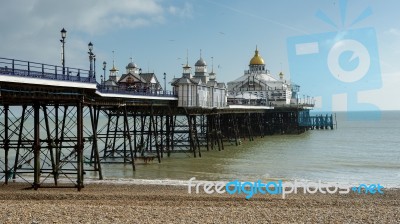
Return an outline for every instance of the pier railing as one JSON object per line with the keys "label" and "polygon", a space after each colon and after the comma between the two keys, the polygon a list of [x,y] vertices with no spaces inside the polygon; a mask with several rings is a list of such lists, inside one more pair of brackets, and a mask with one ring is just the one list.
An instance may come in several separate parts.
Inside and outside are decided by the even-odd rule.
{"label": "pier railing", "polygon": [[92,75],[92,71],[82,69],[67,67],[46,64],[34,62],[13,59],[5,58],[0,58],[0,74],[3,75],[17,76],[21,77],[38,78],[50,80],[70,81],[77,82],[82,82],[95,83],[96,81]]}
{"label": "pier railing", "polygon": [[310,114],[308,113],[303,113],[299,112],[299,121],[298,119],[299,126],[305,127],[309,127],[312,129],[333,129],[336,125],[336,117],[333,117],[333,114],[327,115],[329,114],[324,115],[320,114],[321,115],[310,116]]}
{"label": "pier railing", "polygon": [[232,98],[228,98],[227,104],[230,105],[243,105],[260,106],[268,106],[266,99],[248,99]]}
{"label": "pier railing", "polygon": [[97,85],[97,90],[101,93],[121,94],[128,95],[150,96],[172,97],[176,97],[178,95],[172,91],[156,90],[148,89],[142,88],[144,89],[130,90],[129,90],[125,88],[121,88],[107,89],[109,88],[103,86],[100,84]]}

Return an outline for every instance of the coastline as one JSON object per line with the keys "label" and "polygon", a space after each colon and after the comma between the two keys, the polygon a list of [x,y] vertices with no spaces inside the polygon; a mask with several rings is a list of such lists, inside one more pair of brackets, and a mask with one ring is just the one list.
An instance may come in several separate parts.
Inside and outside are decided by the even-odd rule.
{"label": "coastline", "polygon": [[360,195],[355,193],[326,195],[322,194],[292,194],[283,199],[278,195],[255,195],[250,200],[246,200],[243,195],[215,194],[208,195],[203,192],[188,194],[188,186],[145,184],[114,184],[109,183],[89,183],[79,192],[73,188],[41,188],[36,191],[30,189],[26,190],[27,185],[22,183],[12,183],[0,186],[0,220],[5,223],[128,223],[253,223],[334,222],[348,222],[367,223],[371,222],[400,223],[400,189],[386,189],[383,195]]}

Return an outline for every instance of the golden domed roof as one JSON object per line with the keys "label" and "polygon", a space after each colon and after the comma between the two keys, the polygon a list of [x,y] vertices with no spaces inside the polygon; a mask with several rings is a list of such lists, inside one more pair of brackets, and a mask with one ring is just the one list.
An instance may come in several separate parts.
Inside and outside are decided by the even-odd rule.
{"label": "golden domed roof", "polygon": [[255,53],[253,57],[250,61],[250,65],[265,65],[263,58],[259,55],[257,47],[256,48]]}
{"label": "golden domed roof", "polygon": [[113,67],[109,70],[112,72],[120,71],[114,66],[113,64]]}

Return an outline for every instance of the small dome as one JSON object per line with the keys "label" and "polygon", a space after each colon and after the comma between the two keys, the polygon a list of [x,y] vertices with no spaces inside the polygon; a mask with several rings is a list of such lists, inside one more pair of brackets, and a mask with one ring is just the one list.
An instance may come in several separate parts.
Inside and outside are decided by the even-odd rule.
{"label": "small dome", "polygon": [[137,66],[134,62],[130,62],[126,67],[126,69],[138,68],[137,67]]}
{"label": "small dome", "polygon": [[255,53],[253,57],[250,61],[250,65],[265,65],[263,58],[258,54],[258,50],[256,46],[256,48]]}
{"label": "small dome", "polygon": [[195,63],[195,66],[206,66],[206,62],[201,58]]}
{"label": "small dome", "polygon": [[279,74],[279,78],[282,80],[284,77],[284,75],[281,71]]}

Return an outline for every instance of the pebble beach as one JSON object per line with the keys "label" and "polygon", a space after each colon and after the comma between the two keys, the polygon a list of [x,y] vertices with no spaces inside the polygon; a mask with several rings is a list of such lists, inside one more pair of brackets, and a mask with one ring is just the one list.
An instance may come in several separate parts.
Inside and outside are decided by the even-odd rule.
{"label": "pebble beach", "polygon": [[279,195],[256,195],[248,201],[241,195],[193,193],[189,194],[187,186],[107,184],[97,183],[88,184],[79,192],[74,188],[41,188],[37,190],[27,189],[27,184],[15,183],[0,186],[0,223],[400,223],[400,189],[386,189],[383,195],[369,195],[352,193],[344,195],[336,194],[331,195],[321,194],[295,194],[289,195],[284,199]]}

